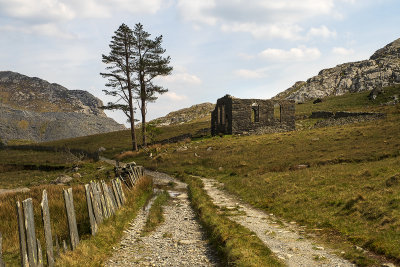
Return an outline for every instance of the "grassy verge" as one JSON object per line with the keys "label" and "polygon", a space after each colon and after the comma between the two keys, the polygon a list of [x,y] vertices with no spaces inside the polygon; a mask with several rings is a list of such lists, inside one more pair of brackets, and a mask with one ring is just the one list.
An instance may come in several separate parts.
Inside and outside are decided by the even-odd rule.
{"label": "grassy verge", "polygon": [[116,245],[120,240],[123,234],[123,230],[127,228],[129,223],[134,219],[141,207],[145,204],[147,200],[152,194],[152,183],[150,178],[146,177],[138,182],[134,190],[130,191],[125,191],[127,198],[127,202],[124,207],[117,211],[116,215],[105,221],[99,228],[97,235],[81,241],[77,249],[74,251],[63,254],[58,260],[56,264],[58,266],[101,266],[107,258],[112,255],[112,247]]}
{"label": "grassy verge", "polygon": [[224,260],[224,265],[235,266],[284,266],[262,242],[255,234],[246,228],[230,220],[224,216],[218,213],[218,209],[212,202],[210,198],[204,190],[202,181],[198,178],[190,177],[186,177],[185,182],[188,183],[189,196],[192,204],[199,217],[200,222],[205,228],[213,244],[219,251]]}
{"label": "grassy verge", "polygon": [[[214,178],[224,183],[226,189],[256,207],[290,221],[295,221],[312,229],[322,229],[323,238],[331,246],[344,251],[347,258],[361,266],[373,266],[382,260],[378,257],[385,257],[384,261],[400,262],[400,227],[400,192],[400,140],[398,134],[400,113],[388,114],[387,119],[377,121],[293,132],[244,137],[232,136],[217,137],[181,144],[164,146],[158,151],[152,149],[153,159],[149,159],[148,152],[140,152],[133,158],[126,158],[150,168],[163,170],[172,173],[182,173]],[[356,246],[372,251],[375,255],[367,253],[355,247]]]}
{"label": "grassy verge", "polygon": [[149,211],[149,213],[144,227],[141,234],[143,235],[147,235],[151,232],[159,225],[163,222],[164,222],[163,211],[163,206],[166,205],[170,198],[168,192],[164,191],[158,195],[154,201]]}

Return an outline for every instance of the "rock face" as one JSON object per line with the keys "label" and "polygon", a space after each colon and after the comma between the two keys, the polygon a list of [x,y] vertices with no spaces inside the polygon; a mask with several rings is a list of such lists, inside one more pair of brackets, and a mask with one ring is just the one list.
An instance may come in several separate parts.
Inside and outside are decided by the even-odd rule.
{"label": "rock face", "polygon": [[0,71],[0,102],[14,108],[39,112],[74,112],[86,114],[91,114],[106,117],[105,113],[99,108],[103,105],[102,101],[85,91],[79,90],[70,90],[56,83],[51,83],[36,77],[29,77],[15,72],[7,71]]}
{"label": "rock face", "polygon": [[321,98],[334,95],[342,95],[346,93],[366,91],[395,84],[400,84],[400,38],[378,50],[367,60],[342,64],[332,68],[321,70],[319,74],[307,80],[306,82],[302,81],[297,82],[291,87],[274,97],[276,99],[289,99],[298,102],[302,102],[306,100],[317,98]]}
{"label": "rock face", "polygon": [[39,78],[32,78],[14,72],[6,71],[0,73],[0,139],[3,141],[18,139],[29,140],[39,142],[82,136],[126,129],[124,126],[119,124],[112,119],[107,117],[104,112],[99,108],[103,105],[102,101],[85,91],[77,90],[69,90],[62,86],[57,84],[51,84]]}
{"label": "rock face", "polygon": [[158,118],[152,121],[156,123],[156,124],[160,126],[178,124],[187,122],[206,117],[211,117],[211,113],[216,105],[206,102],[208,103],[205,103],[194,105],[188,108],[181,109],[170,113],[163,117]]}

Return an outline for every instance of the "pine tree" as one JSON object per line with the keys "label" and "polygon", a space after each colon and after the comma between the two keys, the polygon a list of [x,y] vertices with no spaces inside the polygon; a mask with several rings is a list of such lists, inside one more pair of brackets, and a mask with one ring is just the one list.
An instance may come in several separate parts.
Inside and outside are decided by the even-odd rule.
{"label": "pine tree", "polygon": [[147,146],[146,133],[146,124],[147,102],[154,102],[158,98],[155,94],[163,94],[169,90],[153,83],[153,79],[159,76],[165,76],[171,74],[173,68],[169,66],[170,60],[170,56],[162,57],[166,50],[161,47],[162,41],[162,35],[158,36],[154,40],[150,39],[150,34],[144,30],[142,24],[137,23],[133,31],[133,39],[134,39],[132,48],[134,60],[134,70],[136,75],[136,84],[138,85],[135,89],[136,94],[135,98],[137,98],[142,118],[142,126],[143,145]]}
{"label": "pine tree", "polygon": [[135,42],[132,31],[127,25],[123,24],[116,30],[109,46],[111,50],[108,56],[106,55],[102,55],[102,62],[108,65],[105,69],[109,72],[99,74],[108,79],[108,81],[105,86],[111,89],[107,90],[103,90],[105,94],[118,97],[118,100],[114,102],[110,102],[102,108],[112,110],[118,109],[123,111],[128,118],[131,127],[132,149],[137,151],[137,146],[135,130],[135,122],[134,115],[135,109],[133,105],[134,93],[138,85],[135,82],[134,73],[136,69]]}

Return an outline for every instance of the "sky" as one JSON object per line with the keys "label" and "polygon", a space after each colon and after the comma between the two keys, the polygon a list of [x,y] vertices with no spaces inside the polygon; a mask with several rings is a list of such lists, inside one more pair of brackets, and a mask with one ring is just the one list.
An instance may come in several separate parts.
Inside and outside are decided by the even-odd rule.
{"label": "sky", "polygon": [[[101,60],[102,54],[109,54],[111,37],[123,22],[132,28],[140,22],[153,38],[163,34],[163,45],[174,69],[172,75],[158,78],[156,82],[170,90],[149,106],[147,117],[153,119],[178,109],[205,102],[214,102],[226,94],[242,98],[270,98],[293,85],[296,81],[305,80],[317,74],[322,69],[332,67],[342,63],[367,59],[378,49],[400,37],[400,1],[396,0],[204,0],[0,0],[0,70],[8,70],[60,84],[70,89],[79,89],[88,91],[106,103],[116,100],[104,94],[106,80],[99,75],[107,67]],[[106,112],[119,123],[126,123],[126,118],[122,112]]]}

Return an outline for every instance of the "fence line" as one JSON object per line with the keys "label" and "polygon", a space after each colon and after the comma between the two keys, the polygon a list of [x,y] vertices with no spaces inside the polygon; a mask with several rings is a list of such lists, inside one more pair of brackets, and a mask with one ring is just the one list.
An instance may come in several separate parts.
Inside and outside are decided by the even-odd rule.
{"label": "fence line", "polygon": [[0,232],[0,267],[4,267],[5,265],[3,258],[2,251],[2,235]]}
{"label": "fence line", "polygon": [[[128,175],[125,179],[121,176],[111,180],[111,190],[104,180],[99,181],[101,182],[93,181],[84,185],[87,205],[86,204],[89,217],[91,234],[94,236],[103,220],[110,217],[115,214],[116,210],[120,208],[125,204],[127,200],[122,187],[122,181],[130,191],[140,178],[144,176],[144,168],[140,166],[129,167],[128,171]],[[42,247],[39,240],[36,236],[34,218],[32,199],[29,198],[22,201],[22,205],[18,200],[16,203],[20,247],[21,267],[40,267],[44,266]],[[41,211],[46,247],[46,265],[52,267],[55,263],[55,259],[60,253],[60,247],[57,235],[55,237],[55,253],[54,248],[48,199],[46,190],[42,191]],[[63,191],[64,201],[68,224],[71,249],[74,251],[79,244],[79,237],[73,200],[72,187]],[[0,232],[0,267],[5,266],[2,254],[2,237]],[[69,249],[66,240],[62,240],[62,245],[64,253]]]}

